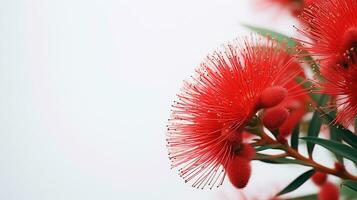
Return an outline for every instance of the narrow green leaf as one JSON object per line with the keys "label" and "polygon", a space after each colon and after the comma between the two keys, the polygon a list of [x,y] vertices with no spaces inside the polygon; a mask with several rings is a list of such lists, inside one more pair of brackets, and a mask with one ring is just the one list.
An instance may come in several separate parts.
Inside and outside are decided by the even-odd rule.
{"label": "narrow green leaf", "polygon": [[350,131],[351,130],[346,129],[341,126],[337,126],[339,127],[335,127],[335,130],[347,144],[351,145],[354,149],[357,149],[357,136]]}
{"label": "narrow green leaf", "polygon": [[341,196],[343,196],[345,200],[356,200],[357,198],[357,192],[354,190],[346,186],[342,185],[341,190],[340,188],[340,192]]}
{"label": "narrow green leaf", "polygon": [[[317,111],[315,111],[309,125],[307,133],[307,136],[312,137],[317,137],[320,131],[320,130],[322,123],[320,116],[320,113]],[[325,104],[327,101],[329,97],[328,95],[321,95],[320,100],[319,98],[318,105],[316,106],[321,106]],[[314,147],[315,144],[310,142],[307,142],[307,150],[310,157],[312,156],[312,154]]]}
{"label": "narrow green leaf", "polygon": [[[308,128],[307,135],[310,137],[317,137],[320,131],[321,125],[322,125],[322,121],[321,120],[318,112],[314,112],[313,116],[311,120]],[[307,142],[307,150],[310,157],[312,156],[312,154],[314,147],[315,144],[310,142]]]}
{"label": "narrow green leaf", "polygon": [[330,97],[329,95],[324,94],[322,95],[321,95],[317,103],[317,107],[318,105],[320,107],[325,105],[328,101]]}
{"label": "narrow green leaf", "polygon": [[295,190],[301,186],[303,184],[315,173],[315,170],[312,169],[302,174],[294,180],[286,187],[280,192],[279,192],[277,196],[291,192]]}
{"label": "narrow green leaf", "polygon": [[261,146],[255,149],[257,151],[255,152],[263,151],[269,149],[275,149],[279,147],[280,146],[282,145],[263,145],[265,146]]}
{"label": "narrow green leaf", "polygon": [[342,182],[342,185],[347,187],[357,192],[357,181],[347,180],[346,180]]}
{"label": "narrow green leaf", "polygon": [[295,164],[299,165],[310,166],[309,164],[303,161],[293,159],[289,158],[271,158],[271,156],[269,155],[258,153],[257,153],[255,157],[255,160],[259,160],[266,163],[275,164]]}
{"label": "narrow green leaf", "polygon": [[299,122],[295,127],[292,133],[291,138],[291,147],[296,150],[298,150],[299,140],[300,126]]}
{"label": "narrow green leaf", "polygon": [[342,125],[335,125],[334,119],[335,115],[331,114],[324,113],[320,113],[326,120],[330,127],[331,130],[332,128],[334,132],[335,131],[337,135],[341,137],[346,143],[350,145],[354,148],[357,149],[357,136],[349,130],[344,128]]}
{"label": "narrow green leaf", "polygon": [[271,164],[294,164],[299,165],[310,166],[309,164],[302,161],[293,159],[285,158],[276,158],[274,159],[261,159],[260,161]]}
{"label": "narrow green leaf", "polygon": [[308,141],[308,142],[320,145],[324,147],[332,152],[337,154],[354,162],[357,163],[357,150],[349,146],[342,143],[336,142],[337,141],[328,140],[320,138],[312,137],[304,137],[300,139],[302,139]]}
{"label": "narrow green leaf", "polygon": [[296,46],[296,42],[290,37],[281,33],[279,33],[275,31],[268,29],[257,27],[249,25],[243,24],[243,25],[252,31],[257,33],[263,36],[268,36],[268,35],[273,39],[277,40],[278,42],[282,42],[286,44],[288,48],[289,47],[294,47]]}
{"label": "narrow green leaf", "polygon": [[322,118],[323,116],[323,119],[326,120],[327,125],[328,124],[333,124],[335,123],[334,120],[335,117],[330,114],[326,113],[322,111],[320,113],[320,110],[315,110],[318,111],[320,114]]}
{"label": "narrow green leaf", "polygon": [[[342,141],[341,134],[340,134],[338,129],[335,126],[331,125],[330,128],[330,139],[337,142],[341,143]],[[334,153],[335,156],[337,160],[341,163],[343,163],[343,157],[338,154]]]}

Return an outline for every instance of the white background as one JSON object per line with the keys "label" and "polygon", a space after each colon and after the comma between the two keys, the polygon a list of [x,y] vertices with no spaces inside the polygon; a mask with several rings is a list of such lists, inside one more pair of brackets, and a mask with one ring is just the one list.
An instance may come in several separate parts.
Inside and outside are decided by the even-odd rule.
{"label": "white background", "polygon": [[[292,35],[294,20],[286,13],[275,15],[276,9],[264,11],[254,8],[253,1],[244,0],[125,0],[0,0],[0,200],[20,200],[137,199],[239,199],[237,191],[227,182],[219,189],[212,191],[195,189],[184,183],[175,170],[170,170],[165,145],[165,128],[171,104],[184,79],[190,76],[203,57],[222,43],[249,33],[240,24],[245,23],[273,28]],[[254,163],[252,180],[245,192],[251,196],[270,196],[306,169],[292,166],[274,166]],[[305,192],[316,191],[314,186],[307,184],[301,189]]]}

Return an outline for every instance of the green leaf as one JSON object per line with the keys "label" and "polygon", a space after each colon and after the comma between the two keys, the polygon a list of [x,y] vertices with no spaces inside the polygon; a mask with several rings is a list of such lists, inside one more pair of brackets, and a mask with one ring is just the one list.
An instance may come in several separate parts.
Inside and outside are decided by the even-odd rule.
{"label": "green leaf", "polygon": [[346,180],[342,182],[342,185],[347,187],[357,192],[357,181],[347,180]]}
{"label": "green leaf", "polygon": [[[340,135],[338,128],[332,125],[330,127],[330,139],[337,142],[341,143],[342,142],[341,133]],[[335,156],[340,163],[343,163],[343,159],[342,156],[338,155],[339,154],[334,153]]]}
{"label": "green leaf", "polygon": [[308,141],[308,142],[320,145],[324,147],[332,152],[337,154],[354,162],[357,163],[357,150],[347,145],[335,141],[329,140],[313,137],[304,137],[300,139],[302,139]]}
{"label": "green leaf", "polygon": [[279,192],[277,196],[291,192],[295,190],[301,186],[303,184],[315,173],[315,170],[311,169],[312,170],[306,171],[306,172],[302,174],[294,180],[280,192]]}
{"label": "green leaf", "polygon": [[327,113],[322,110],[315,110],[318,111],[320,113],[321,117],[322,117],[326,120],[327,124],[333,124],[335,123],[334,119],[334,115],[333,117],[332,115]]}
{"label": "green leaf", "polygon": [[255,157],[255,160],[259,160],[266,163],[275,164],[295,164],[299,165],[310,166],[309,164],[303,161],[287,158],[271,158],[271,156],[269,155],[258,153],[257,153]]}
{"label": "green leaf", "polygon": [[356,200],[357,198],[357,192],[352,189],[349,188],[349,187],[342,185],[341,190],[340,188],[340,192],[341,196],[343,196],[345,200]]}
{"label": "green leaf", "polygon": [[330,97],[329,95],[325,94],[323,94],[323,96],[322,94],[317,102],[317,106],[320,107],[325,105],[328,101]]}
{"label": "green leaf", "polygon": [[[320,130],[322,123],[320,116],[320,113],[317,111],[315,111],[309,125],[307,133],[307,136],[312,137],[317,137],[320,131]],[[325,104],[327,101],[329,97],[328,95],[321,95],[320,100],[319,98],[318,105],[319,107]],[[307,150],[310,157],[312,157],[312,153],[314,148],[315,143],[307,142]]]}
{"label": "green leaf", "polygon": [[333,115],[325,113],[320,113],[327,121],[329,125],[331,130],[332,130],[348,144],[352,146],[353,148],[357,149],[357,136],[349,130],[344,128],[342,125],[335,125],[334,119],[335,115]]}
{"label": "green leaf", "polygon": [[295,127],[292,133],[291,138],[291,147],[296,150],[298,150],[299,140],[300,126],[299,122]]}
{"label": "green leaf", "polygon": [[298,197],[286,199],[289,200],[318,200],[318,198],[317,194],[310,194],[312,195],[309,195]]}
{"label": "green leaf", "polygon": [[351,145],[353,148],[357,149],[357,136],[347,129],[346,129],[341,126],[337,126],[339,127],[335,127],[335,130],[347,144]]}
{"label": "green leaf", "polygon": [[[314,112],[312,119],[310,122],[308,129],[307,134],[309,137],[317,137],[320,131],[321,125],[322,125],[322,121],[321,120],[318,112]],[[312,156],[312,154],[314,147],[315,144],[310,142],[307,142],[307,150],[310,157]]]}
{"label": "green leaf", "polygon": [[243,24],[243,25],[252,31],[257,33],[263,36],[269,36],[273,39],[278,40],[276,41],[284,43],[288,46],[286,47],[294,47],[296,46],[296,42],[290,37],[288,36],[277,32],[269,29],[262,28],[249,25]]}
{"label": "green leaf", "polygon": [[282,145],[263,145],[265,146],[261,146],[255,149],[257,151],[255,152],[263,151],[269,149],[275,149],[281,146]]}

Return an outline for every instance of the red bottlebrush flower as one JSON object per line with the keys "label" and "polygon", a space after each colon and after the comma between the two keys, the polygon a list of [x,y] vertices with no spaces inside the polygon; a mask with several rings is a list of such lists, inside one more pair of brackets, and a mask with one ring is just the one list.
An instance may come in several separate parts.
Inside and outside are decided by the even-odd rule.
{"label": "red bottlebrush flower", "polygon": [[357,73],[357,63],[353,64],[349,64],[349,68],[343,68],[339,66],[333,66],[326,69],[322,70],[322,74],[326,80],[317,84],[322,90],[323,93],[329,94],[335,96],[336,101],[337,113],[335,121],[347,127],[353,123],[355,118],[357,114]]}
{"label": "red bottlebrush flower", "polygon": [[337,64],[345,68],[349,58],[354,54],[356,54],[357,46],[357,0],[326,0],[313,3],[305,9],[301,16],[301,20],[307,24],[306,29],[303,30],[299,30],[302,34],[311,39],[311,42],[302,42],[306,45],[303,48],[312,54],[312,55],[320,57],[321,65],[323,67],[329,67]]}
{"label": "red bottlebrush flower", "polygon": [[327,180],[327,175],[325,173],[317,172],[312,176],[312,180],[316,185],[320,186],[324,184]]}
{"label": "red bottlebrush flower", "polygon": [[337,186],[330,182],[326,182],[326,183],[322,185],[318,194],[318,200],[338,200],[339,198],[339,188]]}
{"label": "red bottlebrush flower", "polygon": [[323,93],[333,95],[336,99],[336,105],[338,112],[335,121],[344,125],[348,126],[353,123],[354,118],[357,113],[357,95],[355,91],[357,91],[357,81],[356,77],[357,73],[357,0],[327,0],[314,3],[307,9],[303,13],[301,17],[309,26],[306,30],[299,30],[306,36],[311,39],[312,43],[306,42],[303,48],[315,56],[319,56],[321,64],[321,74],[327,80],[318,84]]}
{"label": "red bottlebrush flower", "polygon": [[223,52],[215,52],[207,57],[205,61],[197,68],[195,76],[189,81],[184,82],[184,86],[178,95],[178,100],[173,104],[172,114],[168,124],[167,143],[170,158],[172,162],[172,167],[181,167],[179,171],[181,176],[187,181],[193,181],[193,187],[202,188],[207,185],[211,187],[222,185],[225,175],[225,168],[232,163],[242,142],[242,137],[245,127],[260,108],[259,101],[261,95],[265,89],[277,86],[287,89],[288,93],[295,88],[289,88],[287,83],[293,80],[297,74],[301,73],[301,68],[291,68],[292,58],[285,53],[282,46],[271,40],[259,37],[254,37],[240,42],[236,41],[224,46]]}

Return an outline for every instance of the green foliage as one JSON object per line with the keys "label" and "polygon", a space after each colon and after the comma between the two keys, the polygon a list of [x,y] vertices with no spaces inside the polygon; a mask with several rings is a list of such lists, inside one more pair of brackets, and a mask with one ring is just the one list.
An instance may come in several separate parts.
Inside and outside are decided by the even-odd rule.
{"label": "green foliage", "polygon": [[342,199],[347,200],[356,200],[357,198],[357,192],[354,190],[344,185],[341,185],[341,187],[340,192],[341,196],[345,197]]}
{"label": "green foliage", "polygon": [[258,152],[263,151],[269,149],[275,149],[280,147],[282,145],[265,145],[261,146],[255,149],[257,153]]}
{"label": "green foliage", "polygon": [[303,184],[315,173],[315,170],[311,169],[312,170],[306,171],[306,172],[302,174],[294,180],[287,186],[281,191],[277,194],[277,196],[285,194],[293,191],[300,187]]}
{"label": "green foliage", "polygon": [[337,141],[328,140],[320,138],[312,137],[304,137],[300,139],[302,139],[311,143],[317,144],[322,146],[334,153],[339,155],[352,161],[355,163],[357,163],[357,150],[349,146],[342,143],[336,142]]}
{"label": "green foliage", "polygon": [[347,187],[355,191],[356,193],[357,191],[357,181],[347,180],[346,180],[342,182],[342,185]]}
{"label": "green foliage", "polygon": [[[320,115],[321,114],[317,111],[315,111],[309,125],[307,136],[312,137],[317,137],[320,131],[321,125],[322,125],[322,121]],[[329,96],[327,95],[321,95],[319,101],[316,103],[318,104],[317,106],[319,107],[325,104],[329,98]],[[310,157],[312,157],[312,155],[315,143],[307,142],[307,150]]]}
{"label": "green foliage", "polygon": [[270,155],[263,154],[259,153],[257,153],[255,157],[256,160],[259,160],[266,163],[275,164],[295,164],[299,165],[310,166],[309,164],[303,161],[298,160],[284,157],[280,158],[275,158]]}
{"label": "green foliage", "polygon": [[[330,129],[330,139],[334,141],[339,142],[341,143],[342,141],[341,134],[340,136],[339,131],[335,126],[331,126]],[[343,160],[342,156],[338,155],[339,154],[334,154],[337,160],[341,163],[343,162]]]}
{"label": "green foliage", "polygon": [[298,150],[299,141],[300,125],[301,124],[297,124],[294,129],[291,136],[291,147],[296,150]]}
{"label": "green foliage", "polygon": [[335,130],[340,137],[348,144],[350,145],[355,149],[357,149],[357,136],[347,129],[345,129],[341,126],[337,127],[335,127]]}

